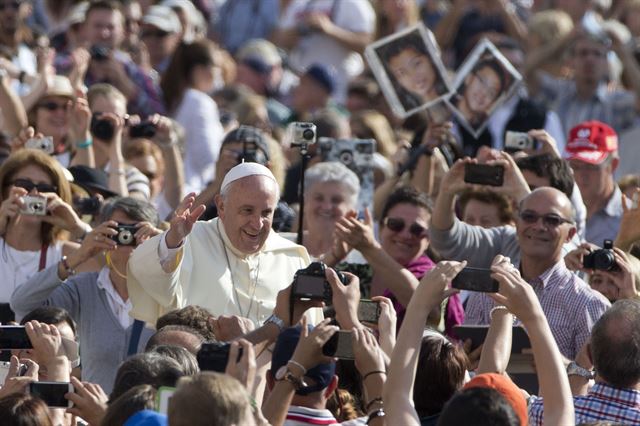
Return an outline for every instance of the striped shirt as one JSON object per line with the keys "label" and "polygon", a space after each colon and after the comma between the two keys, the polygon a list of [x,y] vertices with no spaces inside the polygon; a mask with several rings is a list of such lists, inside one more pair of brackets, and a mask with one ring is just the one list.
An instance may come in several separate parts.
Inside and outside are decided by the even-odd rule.
{"label": "striped shirt", "polygon": [[[528,282],[533,286],[554,337],[561,353],[569,359],[573,359],[584,344],[589,338],[592,327],[599,318],[610,306],[610,302],[603,296],[589,287],[584,281],[567,269],[562,259],[537,278]],[[473,292],[469,297],[465,314],[465,324],[490,324],[490,311],[494,304],[493,299],[483,293]]]}
{"label": "striped shirt", "polygon": [[[607,421],[627,425],[640,425],[640,391],[628,389],[619,389],[603,383],[597,383],[590,390],[587,395],[579,396],[574,396],[575,420],[576,424],[583,423],[588,423],[598,421]],[[543,399],[538,397],[532,397],[530,401],[529,410],[529,424],[532,426],[543,425]]]}
{"label": "striped shirt", "polygon": [[284,426],[293,426],[316,425],[326,426],[339,425],[338,421],[334,417],[330,411],[325,409],[313,409],[305,407],[291,405],[288,410]]}

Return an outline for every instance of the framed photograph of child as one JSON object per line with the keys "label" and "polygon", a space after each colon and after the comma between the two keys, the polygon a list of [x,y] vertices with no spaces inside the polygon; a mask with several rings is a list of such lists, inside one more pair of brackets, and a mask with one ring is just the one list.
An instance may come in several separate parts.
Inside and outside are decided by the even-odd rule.
{"label": "framed photograph of child", "polygon": [[419,24],[388,36],[373,43],[365,48],[365,56],[385,96],[393,111],[398,117],[405,118],[436,103],[440,100],[449,96],[452,90],[446,69],[441,61],[438,47],[432,34],[423,24]]}

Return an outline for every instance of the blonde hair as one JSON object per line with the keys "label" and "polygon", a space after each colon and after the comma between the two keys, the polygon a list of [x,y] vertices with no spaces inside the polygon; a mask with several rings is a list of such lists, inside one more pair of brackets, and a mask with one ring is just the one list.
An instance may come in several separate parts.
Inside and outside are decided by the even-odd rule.
{"label": "blonde hair", "polygon": [[90,87],[87,93],[87,100],[91,109],[95,101],[99,97],[104,97],[109,99],[118,100],[122,102],[126,108],[127,103],[127,99],[122,92],[112,85],[107,83],[97,83]]}
{"label": "blonde hair", "polygon": [[538,37],[542,44],[550,43],[558,40],[568,34],[573,29],[574,25],[570,15],[564,11],[552,9],[536,13],[530,18],[528,25],[529,35],[534,35]]}

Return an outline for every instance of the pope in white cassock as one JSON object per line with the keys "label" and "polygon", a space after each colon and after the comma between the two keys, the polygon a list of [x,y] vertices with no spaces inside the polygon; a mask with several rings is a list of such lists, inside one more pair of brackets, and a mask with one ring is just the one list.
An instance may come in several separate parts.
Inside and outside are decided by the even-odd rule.
{"label": "pope in white cassock", "polygon": [[194,206],[194,194],[188,195],[177,209],[168,231],[146,241],[134,251],[129,262],[128,289],[133,308],[130,314],[135,318],[151,323],[168,311],[190,305],[199,305],[208,309],[215,315],[237,315],[251,319],[258,326],[272,314],[278,291],[290,285],[296,271],[307,266],[310,261],[306,249],[281,237],[271,229],[274,212],[279,198],[278,184],[269,169],[257,163],[242,163],[231,169],[222,182],[220,193],[216,199],[219,217],[205,222],[196,222],[205,209],[204,205]]}

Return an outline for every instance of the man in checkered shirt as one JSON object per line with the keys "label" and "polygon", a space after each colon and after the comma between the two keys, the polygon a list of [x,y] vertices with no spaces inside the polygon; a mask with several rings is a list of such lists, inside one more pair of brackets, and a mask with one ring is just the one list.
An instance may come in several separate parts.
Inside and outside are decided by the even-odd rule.
{"label": "man in checkered shirt", "polygon": [[[507,156],[497,161],[504,166],[504,184],[498,189],[521,201],[515,229],[510,226],[496,227],[487,229],[466,224],[457,219],[454,212],[455,195],[471,185],[464,182],[465,164],[474,161],[469,159],[458,161],[442,180],[430,226],[431,246],[446,259],[467,260],[470,267],[490,268],[492,259],[498,254],[508,256],[514,265],[518,265],[523,278],[533,286],[549,324],[553,335],[563,356],[572,360],[588,339],[593,325],[610,305],[606,298],[592,289],[582,280],[566,268],[563,258],[563,244],[570,241],[576,231],[571,203],[565,194],[554,188],[547,187],[539,188],[530,193],[527,185],[513,160]],[[465,324],[490,324],[490,309],[495,302],[484,293],[472,292],[467,302],[465,317]]]}
{"label": "man in checkered shirt", "polygon": [[[591,336],[590,349],[591,354],[581,353],[579,357],[581,371],[573,374],[569,371],[571,383],[575,395],[578,387],[586,390],[591,368],[595,367],[595,384],[589,391],[574,397],[575,417],[576,424],[600,421],[609,421],[617,424],[632,425],[640,425],[640,301],[631,299],[616,302],[594,325]],[[542,398],[533,397],[530,401],[529,410],[529,425],[543,425],[543,405]]]}

